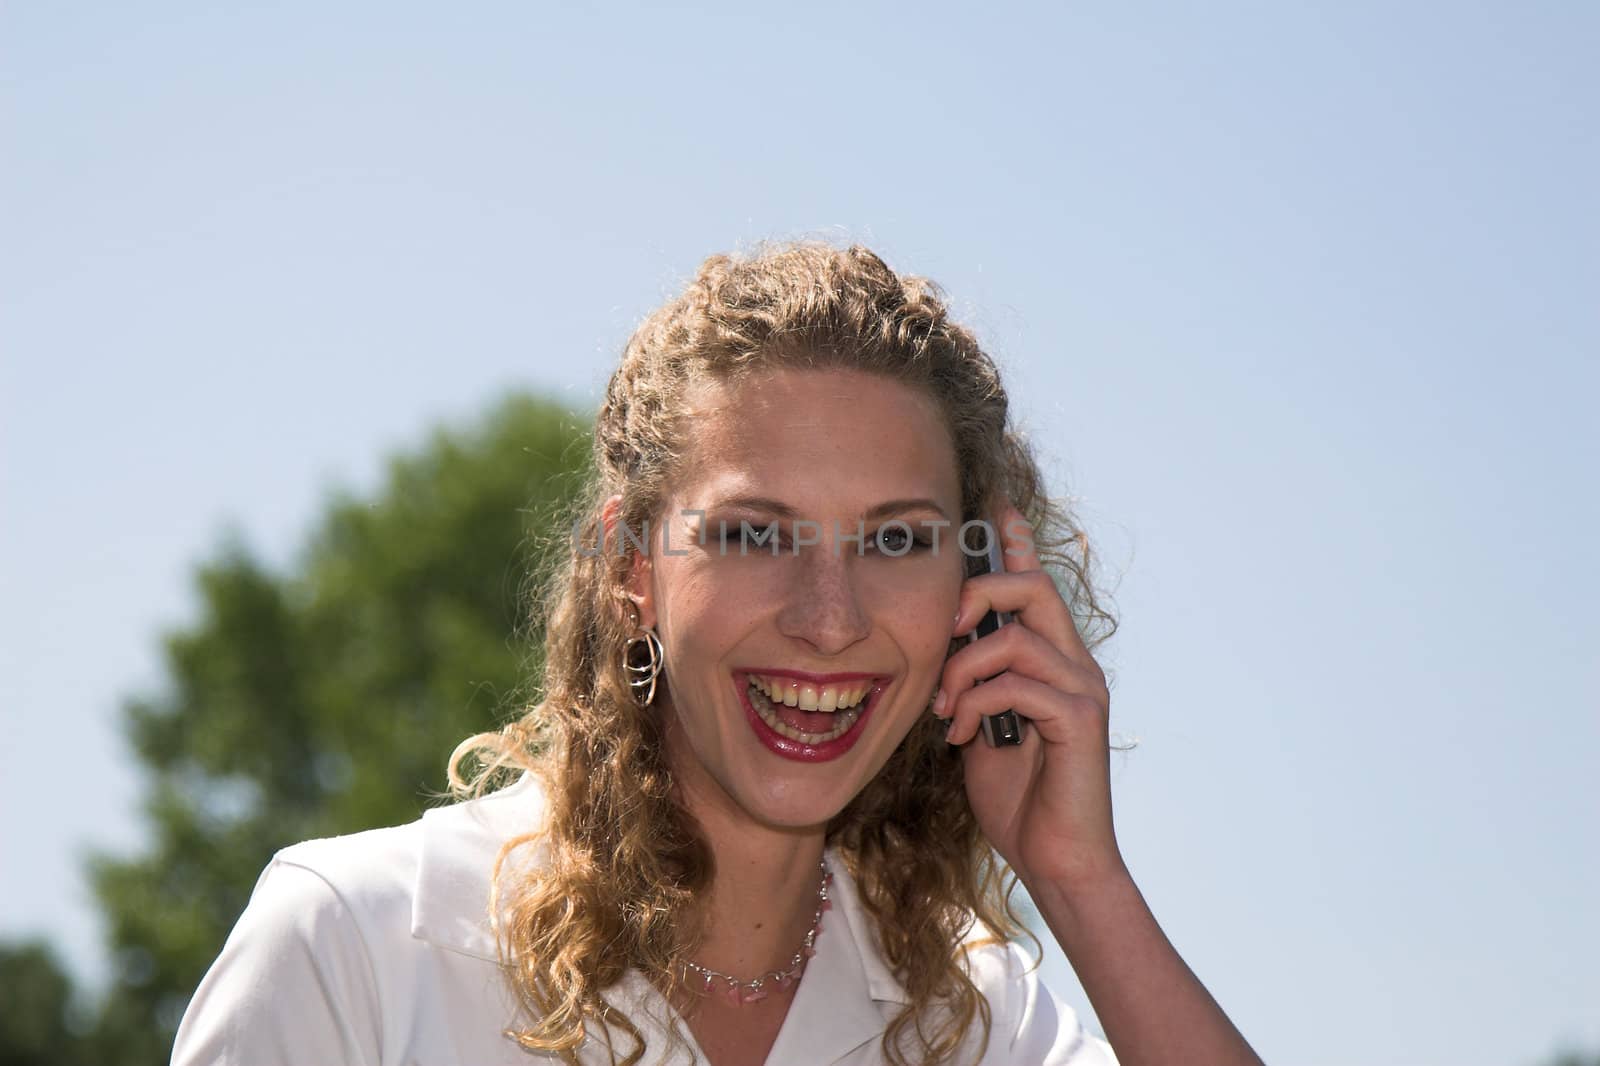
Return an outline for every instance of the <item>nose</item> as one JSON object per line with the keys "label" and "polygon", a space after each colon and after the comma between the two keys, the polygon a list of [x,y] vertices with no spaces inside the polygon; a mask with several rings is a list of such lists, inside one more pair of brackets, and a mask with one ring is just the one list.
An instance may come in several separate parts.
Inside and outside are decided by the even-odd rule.
{"label": "nose", "polygon": [[824,544],[818,550],[802,551],[793,558],[793,580],[787,592],[785,606],[778,616],[779,629],[784,635],[805,641],[818,655],[831,656],[839,654],[867,637],[871,630],[871,621],[861,601],[855,575],[850,564],[850,553],[829,551]]}

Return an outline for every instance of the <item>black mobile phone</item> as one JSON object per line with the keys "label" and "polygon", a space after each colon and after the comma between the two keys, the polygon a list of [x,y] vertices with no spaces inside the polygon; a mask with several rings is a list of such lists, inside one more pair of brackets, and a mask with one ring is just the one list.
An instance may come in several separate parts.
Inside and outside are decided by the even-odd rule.
{"label": "black mobile phone", "polygon": [[[1024,720],[1012,709],[984,717],[981,722],[981,730],[990,747],[1021,745],[1024,737]],[[1005,572],[1004,557],[998,530],[990,529],[986,553],[967,556],[969,577],[991,572]],[[1012,621],[1011,613],[991,610],[984,615],[968,638],[968,643],[994,632]]]}

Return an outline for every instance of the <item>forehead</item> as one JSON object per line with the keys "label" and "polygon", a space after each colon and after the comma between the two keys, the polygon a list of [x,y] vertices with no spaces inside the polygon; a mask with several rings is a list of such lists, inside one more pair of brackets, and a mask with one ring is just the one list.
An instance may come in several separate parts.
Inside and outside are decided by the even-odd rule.
{"label": "forehead", "polygon": [[890,499],[924,496],[939,500],[950,513],[959,508],[959,480],[949,432],[936,402],[923,391],[879,375],[844,369],[783,369],[763,371],[734,382],[705,381],[692,388],[686,398],[685,455],[674,493],[694,507],[724,495],[752,495],[775,498],[828,513],[855,513]]}

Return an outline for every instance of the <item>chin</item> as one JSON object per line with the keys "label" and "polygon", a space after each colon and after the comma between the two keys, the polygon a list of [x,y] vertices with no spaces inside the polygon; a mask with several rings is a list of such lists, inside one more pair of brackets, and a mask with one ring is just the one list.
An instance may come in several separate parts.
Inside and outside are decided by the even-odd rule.
{"label": "chin", "polygon": [[823,793],[807,789],[802,796],[800,787],[792,793],[765,794],[740,805],[757,820],[771,826],[786,829],[804,829],[827,825],[853,798],[853,794],[847,796],[828,790]]}

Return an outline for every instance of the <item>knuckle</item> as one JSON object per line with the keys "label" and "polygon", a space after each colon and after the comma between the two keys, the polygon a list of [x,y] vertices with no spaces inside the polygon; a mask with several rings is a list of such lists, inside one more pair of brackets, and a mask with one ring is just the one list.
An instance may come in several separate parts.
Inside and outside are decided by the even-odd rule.
{"label": "knuckle", "polygon": [[994,635],[1006,650],[1014,650],[1028,641],[1031,634],[1022,624],[1014,623],[1002,626]]}
{"label": "knuckle", "polygon": [[941,676],[941,687],[949,694],[949,698],[953,700],[967,687],[963,671],[958,667],[947,667]]}
{"label": "knuckle", "polygon": [[1108,716],[1108,707],[1100,700],[1093,695],[1082,693],[1068,694],[1066,702],[1068,709],[1077,716],[1093,718],[1103,718]]}
{"label": "knuckle", "polygon": [[952,689],[966,687],[961,683],[972,674],[972,659],[967,653],[968,649],[964,648],[949,657],[946,661],[942,670],[942,675],[948,687]]}

